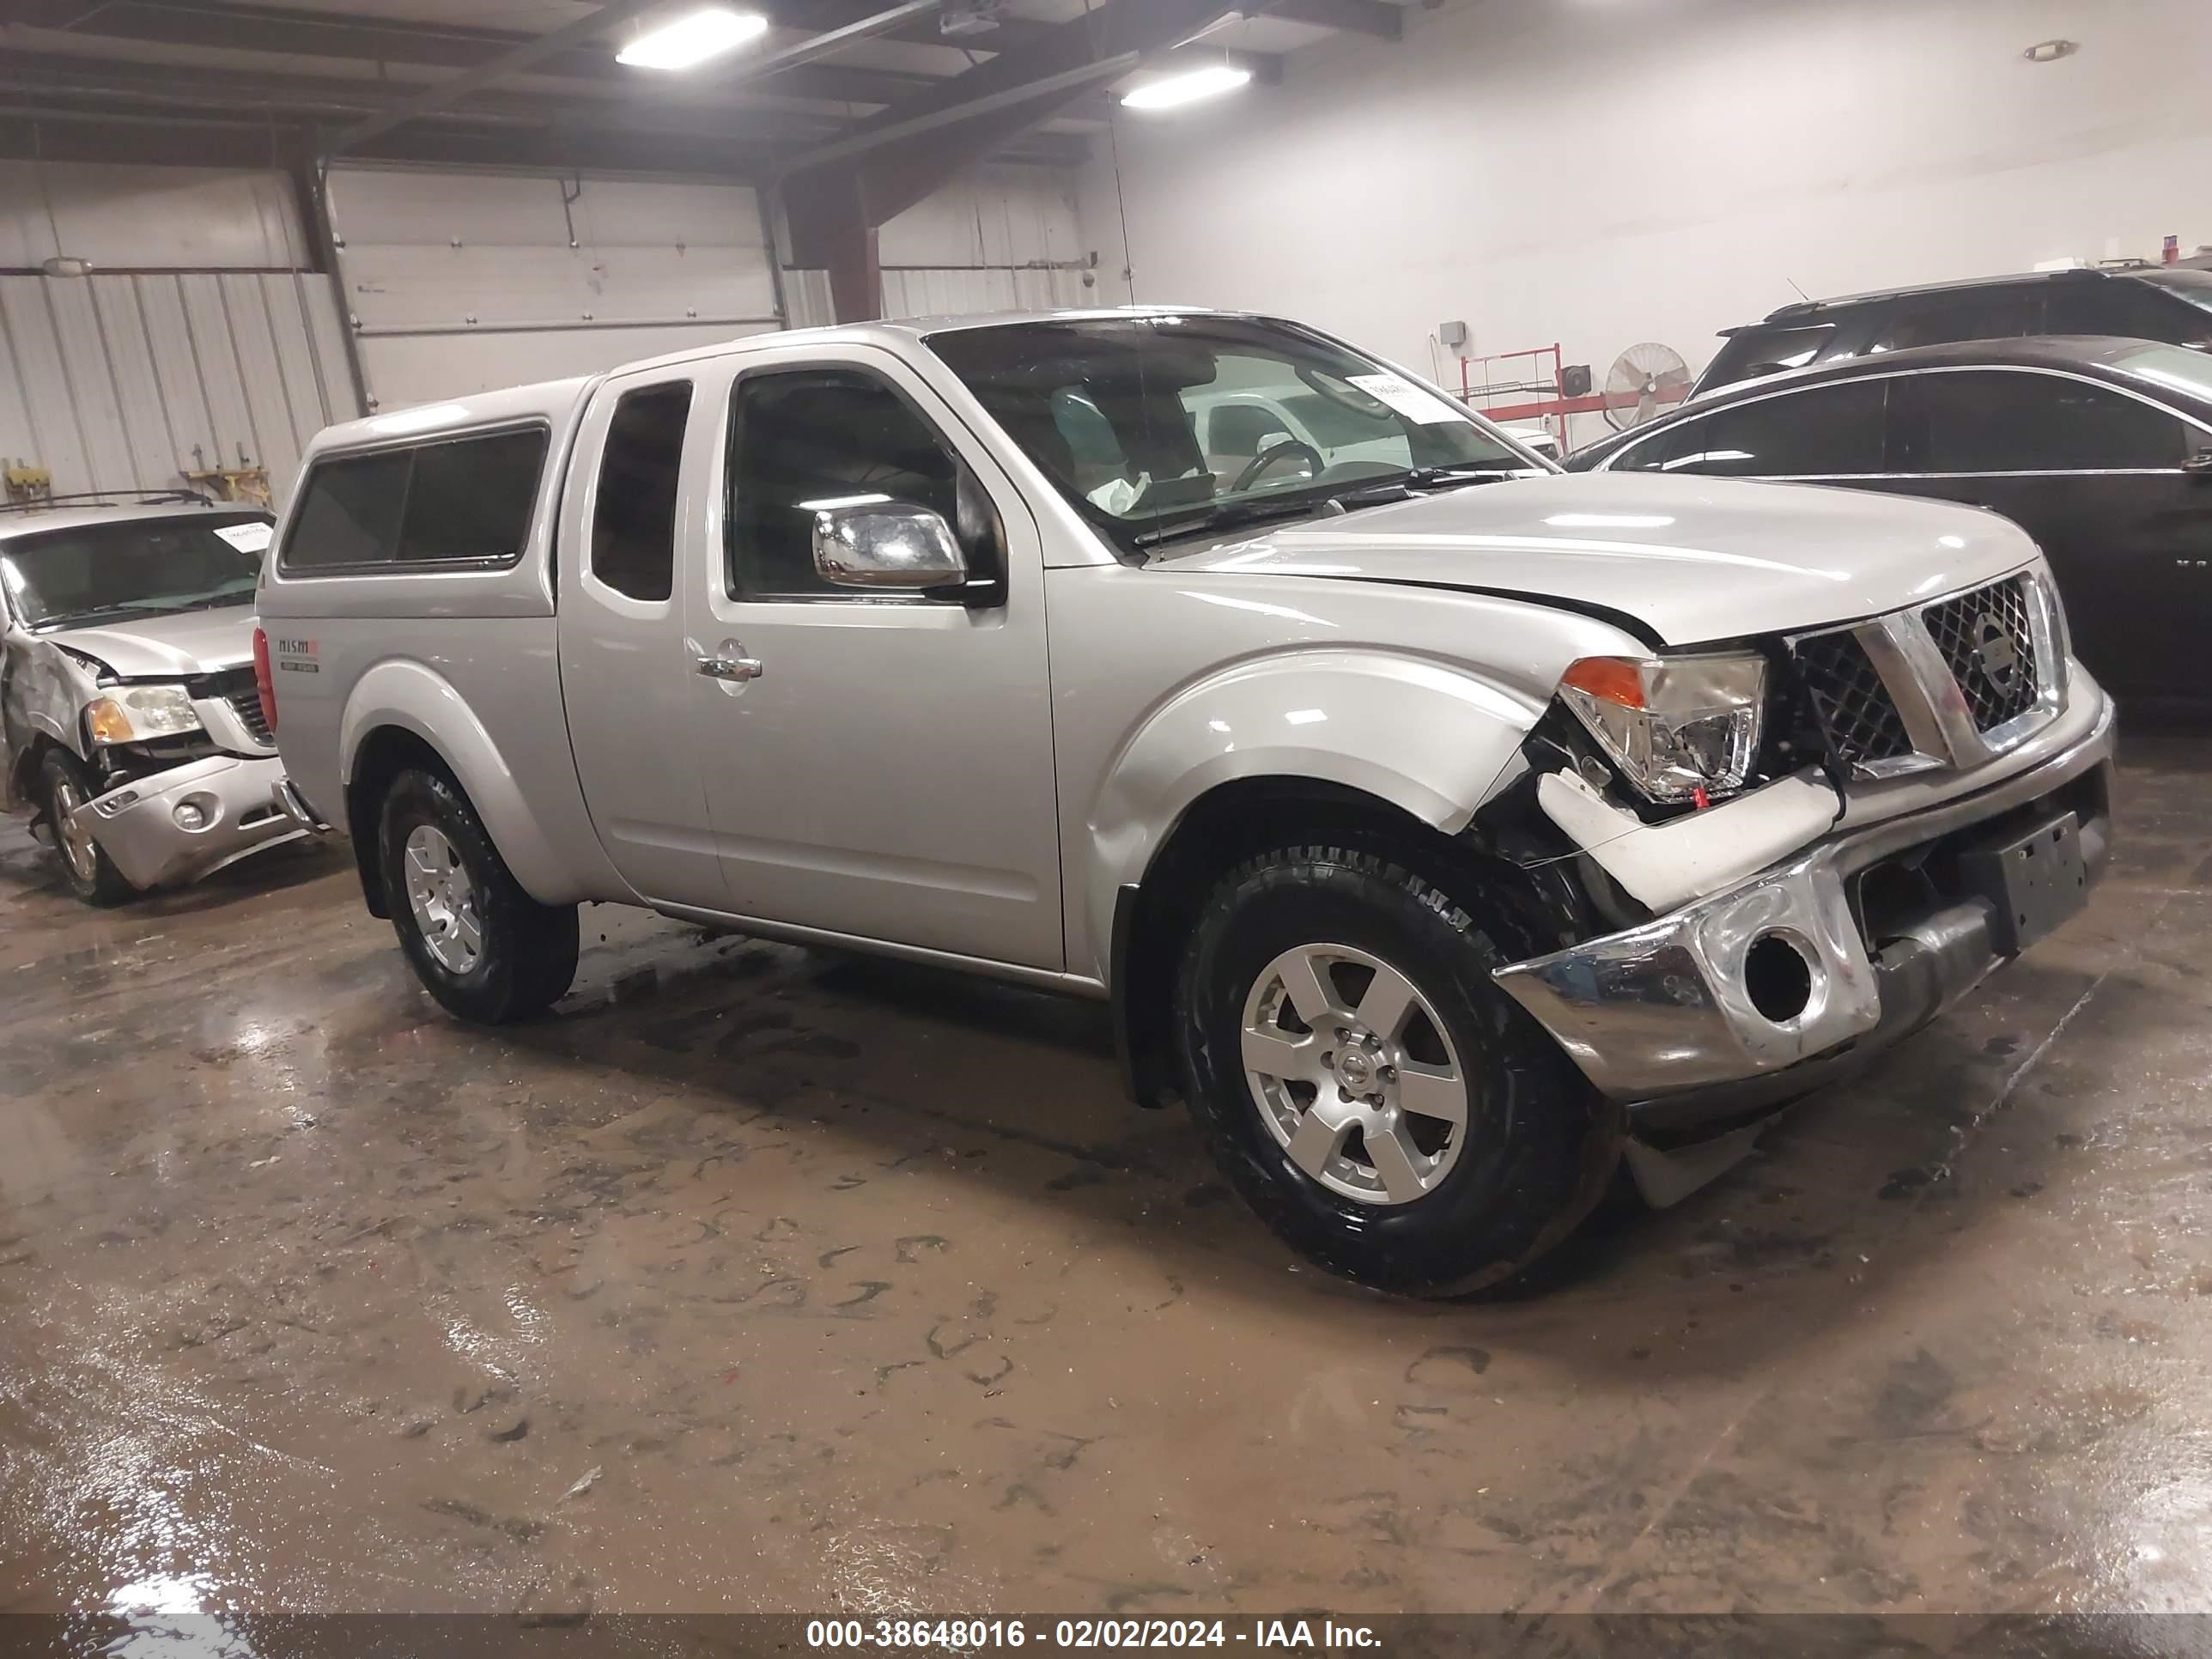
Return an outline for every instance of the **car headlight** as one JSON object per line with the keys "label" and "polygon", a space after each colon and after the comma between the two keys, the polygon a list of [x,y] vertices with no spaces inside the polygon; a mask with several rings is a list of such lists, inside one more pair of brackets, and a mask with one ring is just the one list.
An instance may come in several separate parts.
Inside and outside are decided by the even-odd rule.
{"label": "car headlight", "polygon": [[1648,659],[1597,657],[1577,659],[1563,676],[1558,694],[1634,786],[1654,803],[1682,803],[1731,793],[1743,787],[1759,746],[1766,665],[1759,655],[1731,653]]}
{"label": "car headlight", "polygon": [[197,732],[203,726],[187,691],[181,685],[144,685],[118,688],[91,702],[86,711],[87,726],[94,741],[102,744],[126,743]]}

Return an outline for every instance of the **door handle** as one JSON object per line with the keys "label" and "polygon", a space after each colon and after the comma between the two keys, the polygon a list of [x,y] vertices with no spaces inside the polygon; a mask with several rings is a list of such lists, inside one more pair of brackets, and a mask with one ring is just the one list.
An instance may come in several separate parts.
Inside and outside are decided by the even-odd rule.
{"label": "door handle", "polygon": [[757,659],[744,657],[735,658],[717,656],[697,659],[697,672],[704,677],[725,682],[742,682],[757,679],[763,672],[763,665]]}

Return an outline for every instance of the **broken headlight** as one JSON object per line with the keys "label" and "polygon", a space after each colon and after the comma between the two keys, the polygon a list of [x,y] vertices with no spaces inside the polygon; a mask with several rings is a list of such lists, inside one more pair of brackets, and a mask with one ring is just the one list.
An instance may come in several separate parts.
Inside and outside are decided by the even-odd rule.
{"label": "broken headlight", "polygon": [[186,690],[180,685],[156,684],[118,687],[89,702],[85,712],[88,732],[95,742],[105,744],[137,742],[197,732],[203,726]]}
{"label": "broken headlight", "polygon": [[1725,795],[1741,789],[1759,749],[1766,668],[1765,659],[1755,654],[1730,653],[1644,659],[1599,657],[1580,659],[1569,666],[1560,683],[1558,694],[1635,787],[1655,803],[1687,803]]}

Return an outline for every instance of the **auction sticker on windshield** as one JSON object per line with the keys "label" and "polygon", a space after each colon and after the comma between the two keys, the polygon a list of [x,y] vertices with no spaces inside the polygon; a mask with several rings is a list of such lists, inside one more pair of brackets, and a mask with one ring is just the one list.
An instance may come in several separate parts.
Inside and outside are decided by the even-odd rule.
{"label": "auction sticker on windshield", "polygon": [[1365,392],[1418,424],[1437,424],[1464,419],[1463,412],[1444,399],[1394,374],[1354,374],[1346,377],[1346,383]]}
{"label": "auction sticker on windshield", "polygon": [[266,550],[272,538],[273,526],[267,522],[256,520],[228,525],[212,526],[215,534],[236,550],[248,553],[259,553]]}

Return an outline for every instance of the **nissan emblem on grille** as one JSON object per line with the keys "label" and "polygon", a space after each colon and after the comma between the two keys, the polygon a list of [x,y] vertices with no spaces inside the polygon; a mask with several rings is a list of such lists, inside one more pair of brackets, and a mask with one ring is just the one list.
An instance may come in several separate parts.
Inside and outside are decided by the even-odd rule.
{"label": "nissan emblem on grille", "polygon": [[2032,631],[2027,579],[2015,576],[1927,607],[1920,614],[1930,638],[1966,699],[1976,729],[1986,732],[2033,708],[2041,690]]}
{"label": "nissan emblem on grille", "polygon": [[2022,666],[2021,654],[2014,636],[1995,616],[1984,613],[1976,626],[1978,641],[1974,655],[1984,674],[2000,692],[2009,696]]}

